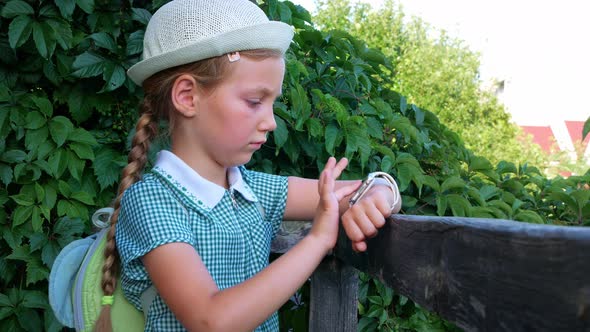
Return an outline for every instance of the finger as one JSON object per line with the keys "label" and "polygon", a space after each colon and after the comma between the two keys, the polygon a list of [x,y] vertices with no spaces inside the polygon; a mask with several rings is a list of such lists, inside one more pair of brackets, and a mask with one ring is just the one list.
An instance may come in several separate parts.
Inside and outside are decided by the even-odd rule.
{"label": "finger", "polygon": [[329,170],[328,169],[324,169],[321,173],[318,182],[318,189],[319,195],[321,200],[325,199],[326,193],[326,185],[329,174]]}
{"label": "finger", "polygon": [[362,182],[360,181],[356,183],[344,186],[336,190],[335,193],[336,196],[338,201],[340,201],[344,198],[350,195],[356,190],[358,189],[358,188]]}
{"label": "finger", "polygon": [[365,238],[361,230],[356,224],[352,218],[344,216],[342,219],[342,226],[344,229],[347,236],[351,241],[356,242],[363,241]]}
{"label": "finger", "polygon": [[338,161],[334,168],[334,178],[339,178],[343,170],[347,167],[348,163],[348,162],[347,158],[343,158]]}
{"label": "finger", "polygon": [[325,176],[325,168],[320,174],[320,175],[318,179],[318,192],[321,196],[321,194],[323,187],[324,180]]}
{"label": "finger", "polygon": [[320,184],[324,187],[323,192],[328,194],[334,191],[334,181],[335,183],[334,169],[336,165],[336,160],[334,157],[330,157],[327,162],[322,173],[321,177]]}
{"label": "finger", "polygon": [[327,169],[333,169],[336,164],[336,158],[332,157],[329,157],[327,162],[326,163],[325,167],[324,165],[324,170]]}
{"label": "finger", "polygon": [[319,185],[323,185],[325,183],[323,178],[325,177],[326,171],[329,171],[333,169],[336,161],[337,160],[333,157],[329,157],[320,175],[318,183]]}
{"label": "finger", "polygon": [[362,232],[365,238],[371,238],[377,235],[377,229],[369,219],[365,213],[358,213],[356,214],[355,215],[355,222],[356,224]]}
{"label": "finger", "polygon": [[325,174],[323,181],[324,190],[324,194],[329,195],[334,191],[335,182],[333,172],[333,167],[331,167],[324,170]]}
{"label": "finger", "polygon": [[353,250],[354,250],[357,252],[362,252],[366,251],[367,247],[367,245],[365,241],[360,241],[358,242],[353,242],[352,245]]}
{"label": "finger", "polygon": [[378,229],[384,226],[386,222],[386,219],[380,211],[376,208],[371,208],[373,209],[367,209],[366,214],[373,225]]}
{"label": "finger", "polygon": [[380,195],[381,199],[376,199],[375,201],[375,205],[380,212],[384,217],[389,217],[391,214],[391,207],[389,204],[388,200],[382,196],[381,197]]}

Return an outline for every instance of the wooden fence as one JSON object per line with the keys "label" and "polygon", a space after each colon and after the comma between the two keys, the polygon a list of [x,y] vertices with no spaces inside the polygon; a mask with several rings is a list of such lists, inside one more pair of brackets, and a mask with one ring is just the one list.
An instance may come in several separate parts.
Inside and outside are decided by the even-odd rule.
{"label": "wooden fence", "polygon": [[[311,278],[311,291],[309,327],[311,332],[357,332],[357,318],[358,271],[366,272],[420,305],[467,331],[590,331],[590,228],[540,225],[505,220],[447,217],[394,215],[375,238],[369,240],[367,253],[354,253],[347,238],[342,233],[332,256],[326,257]],[[305,235],[311,226],[306,222],[286,222],[273,244],[273,253],[283,253]]]}

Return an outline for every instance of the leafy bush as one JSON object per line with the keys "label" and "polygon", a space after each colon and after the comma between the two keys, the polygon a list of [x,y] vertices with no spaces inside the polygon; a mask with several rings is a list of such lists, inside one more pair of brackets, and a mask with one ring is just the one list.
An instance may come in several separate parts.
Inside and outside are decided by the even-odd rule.
{"label": "leafy bush", "polygon": [[462,137],[468,148],[494,162],[503,160],[532,162],[538,166],[548,165],[548,159],[539,146],[523,133],[521,129],[510,120],[510,116],[489,88],[483,89],[479,71],[480,65],[480,55],[469,49],[464,41],[453,37],[443,30],[437,29],[417,17],[408,18],[399,0],[385,0],[380,7],[372,7],[369,3],[346,0],[317,0],[318,11],[313,20],[324,29],[337,29],[346,30],[369,45],[383,51],[393,62],[391,77],[386,85],[406,96],[410,102],[434,112],[442,122]]}
{"label": "leafy bush", "polygon": [[[115,195],[119,174],[126,161],[129,133],[136,119],[141,92],[125,75],[125,70],[138,60],[141,51],[143,31],[151,13],[165,1],[128,1],[106,0],[60,0],[40,2],[31,0],[10,0],[1,4],[0,13],[0,202],[0,331],[57,331],[61,328],[49,308],[46,294],[48,273],[59,250],[74,239],[92,232],[88,218],[96,208],[108,205]],[[506,218],[538,223],[583,224],[588,222],[590,213],[588,182],[590,174],[578,177],[546,179],[533,167],[504,161],[495,165],[467,150],[457,135],[441,124],[435,115],[408,103],[404,97],[388,89],[390,64],[385,56],[344,32],[324,32],[314,29],[307,11],[290,3],[267,0],[262,6],[269,16],[294,25],[297,29],[294,43],[288,55],[283,97],[275,106],[278,127],[265,147],[254,156],[250,167],[268,172],[315,177],[329,155],[346,156],[352,160],[344,178],[360,178],[370,171],[382,169],[398,178],[404,198],[403,213],[416,214]],[[425,312],[407,299],[363,277],[359,319],[366,330],[415,330],[452,328],[435,316]]]}

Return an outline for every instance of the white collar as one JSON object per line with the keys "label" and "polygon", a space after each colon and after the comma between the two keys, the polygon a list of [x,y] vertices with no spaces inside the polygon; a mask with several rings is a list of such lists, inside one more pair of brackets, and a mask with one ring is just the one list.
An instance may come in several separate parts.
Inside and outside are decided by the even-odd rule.
{"label": "white collar", "polygon": [[[164,176],[170,176],[173,184],[183,191],[186,190],[193,196],[204,203],[207,207],[211,209],[221,201],[226,189],[202,177],[181,159],[171,152],[166,150],[163,150],[158,153],[156,162],[153,170]],[[238,167],[232,167],[228,169],[227,175],[230,186],[229,191],[236,190],[246,199],[252,202],[258,202],[257,198],[242,177],[241,172]]]}

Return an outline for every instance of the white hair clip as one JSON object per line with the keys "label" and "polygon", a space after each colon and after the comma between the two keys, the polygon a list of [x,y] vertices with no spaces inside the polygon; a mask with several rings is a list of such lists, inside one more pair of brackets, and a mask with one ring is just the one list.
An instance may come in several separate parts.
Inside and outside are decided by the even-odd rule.
{"label": "white hair clip", "polygon": [[231,62],[235,62],[239,60],[240,60],[240,53],[236,51],[237,52],[228,53],[227,55],[230,63]]}

